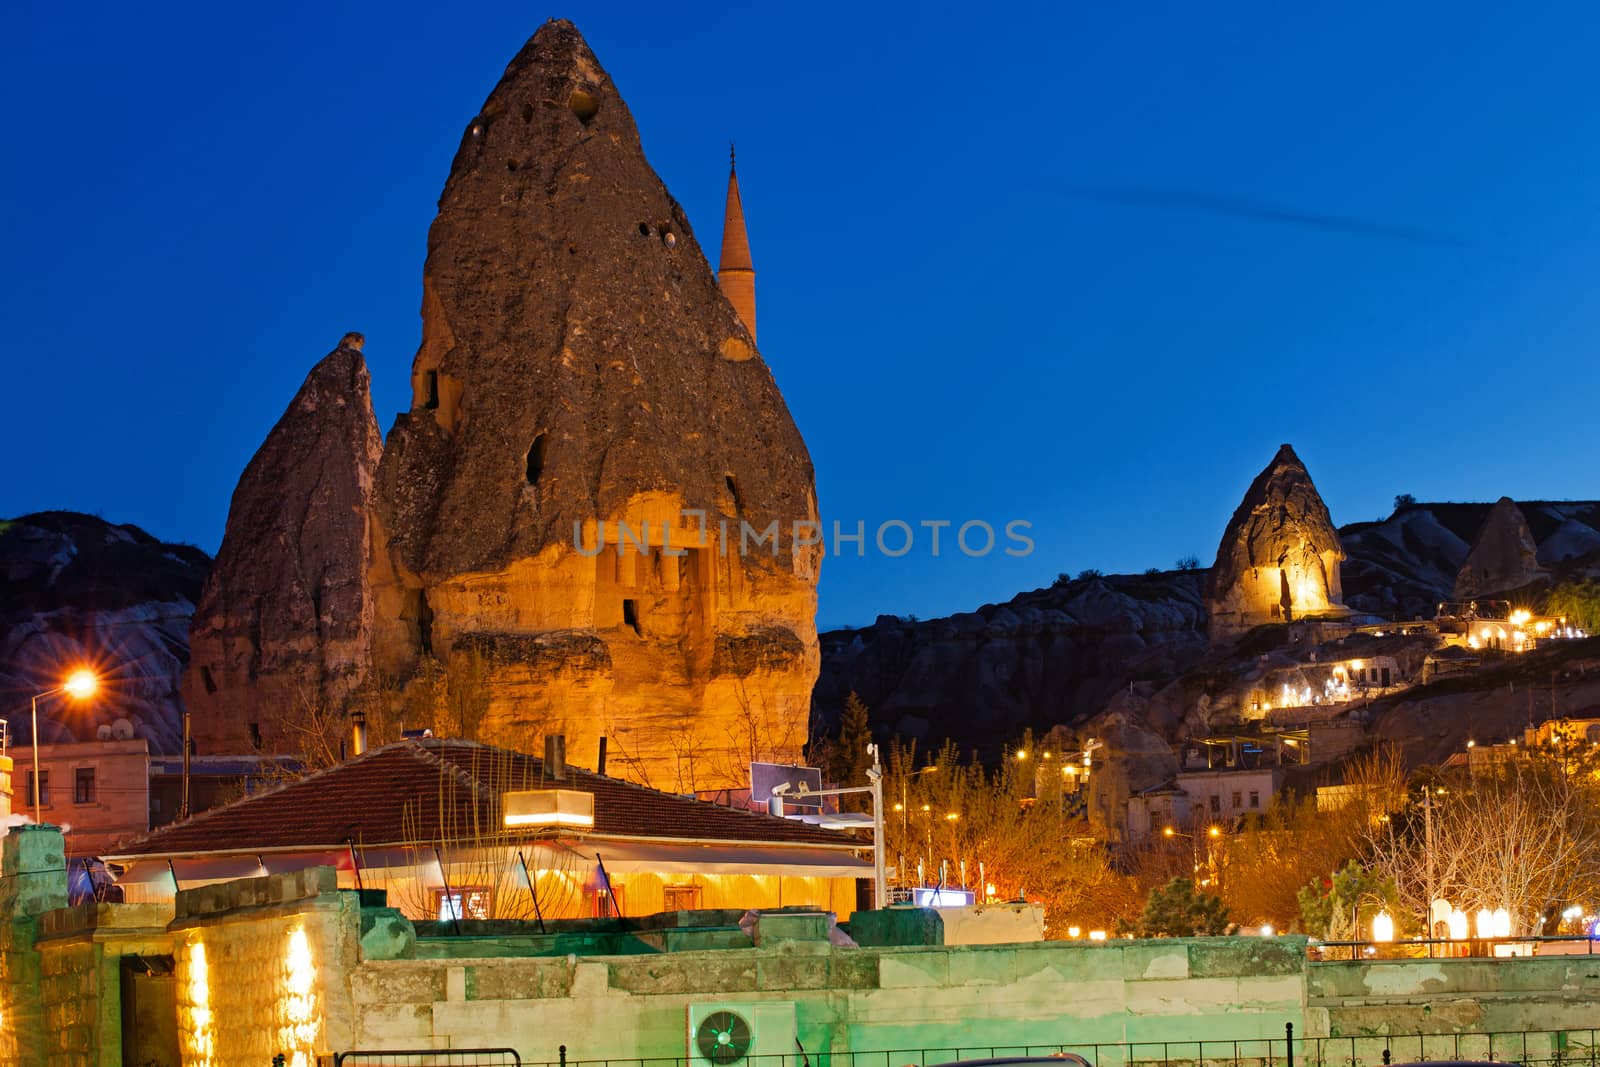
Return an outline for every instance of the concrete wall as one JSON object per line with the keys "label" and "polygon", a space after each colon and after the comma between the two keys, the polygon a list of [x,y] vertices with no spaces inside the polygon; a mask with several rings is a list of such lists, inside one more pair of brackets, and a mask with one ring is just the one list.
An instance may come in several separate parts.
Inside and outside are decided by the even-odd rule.
{"label": "concrete wall", "polygon": [[[1300,940],[1195,939],[1157,942],[1055,943],[983,948],[838,949],[819,943],[790,942],[773,949],[604,958],[401,960],[366,962],[351,975],[357,1044],[369,1048],[490,1044],[515,1046],[526,1061],[555,1060],[563,1043],[572,1059],[682,1056],[688,1006],[713,1002],[793,1004],[799,1038],[809,1052],[882,1051],[936,1047],[979,1049],[1037,1044],[1281,1037],[1285,1021],[1302,1022],[1304,945]],[[793,1053],[792,1034],[782,1034],[770,1051]]]}
{"label": "concrete wall", "polygon": [[1317,963],[1307,966],[1307,1024],[1312,1035],[1345,1036],[1399,1033],[1552,1030],[1596,1026],[1596,1000],[1600,998],[1600,955],[1504,959],[1478,958]]}

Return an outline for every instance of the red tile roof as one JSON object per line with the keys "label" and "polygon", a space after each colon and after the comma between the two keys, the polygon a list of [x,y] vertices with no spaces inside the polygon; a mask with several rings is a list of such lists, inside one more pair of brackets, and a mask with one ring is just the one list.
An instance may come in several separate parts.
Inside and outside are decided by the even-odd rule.
{"label": "red tile roof", "polygon": [[342,847],[348,838],[363,846],[470,842],[475,835],[500,831],[499,798],[504,791],[558,787],[594,794],[595,835],[672,841],[705,841],[859,848],[866,844],[836,831],[666,793],[571,767],[559,783],[545,777],[544,761],[532,756],[463,740],[421,739],[390,744],[320,772],[165,827],[117,847],[112,857],[172,856],[285,849]]}

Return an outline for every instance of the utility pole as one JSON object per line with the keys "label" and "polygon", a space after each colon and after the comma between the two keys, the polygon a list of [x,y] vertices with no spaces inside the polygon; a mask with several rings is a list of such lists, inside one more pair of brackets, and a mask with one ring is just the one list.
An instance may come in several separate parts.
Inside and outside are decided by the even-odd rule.
{"label": "utility pole", "polygon": [[1432,822],[1432,802],[1433,790],[1431,786],[1426,788],[1424,797],[1425,837],[1425,873],[1426,895],[1424,921],[1425,934],[1428,944],[1429,958],[1433,956],[1433,933],[1432,917],[1434,894],[1434,852]]}

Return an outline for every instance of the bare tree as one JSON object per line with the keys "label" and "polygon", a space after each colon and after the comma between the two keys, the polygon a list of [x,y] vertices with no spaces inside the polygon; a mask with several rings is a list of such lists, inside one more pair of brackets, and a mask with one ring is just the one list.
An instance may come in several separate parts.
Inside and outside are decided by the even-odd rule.
{"label": "bare tree", "polygon": [[1443,899],[1466,913],[1504,908],[1511,914],[1514,934],[1552,930],[1566,904],[1600,888],[1600,810],[1591,773],[1561,763],[1544,752],[1498,764],[1454,785],[1425,784],[1422,798],[1367,833],[1374,866],[1394,880],[1406,909],[1427,917],[1433,899]]}

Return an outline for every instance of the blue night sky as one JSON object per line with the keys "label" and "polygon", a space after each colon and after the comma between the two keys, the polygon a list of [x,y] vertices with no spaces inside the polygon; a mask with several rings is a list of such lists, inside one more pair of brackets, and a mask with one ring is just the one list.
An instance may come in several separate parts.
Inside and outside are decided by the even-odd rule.
{"label": "blue night sky", "polygon": [[1142,570],[1194,552],[1208,563],[1233,506],[1281,441],[1296,445],[1339,523],[1386,516],[1396,493],[1452,500],[1595,497],[1593,397],[1600,382],[1600,124],[1594,58],[1600,10],[1591,6],[1194,4],[975,6],[601,4],[575,10],[470,3],[64,4],[20,0],[0,38],[5,263],[0,269],[7,407],[0,514],[78,508],[216,551],[234,482],[311,367],[348,329],[365,332],[382,426],[407,404],[427,226],[461,132],[520,45],[548,15],[573,16],[632,107],[649,156],[712,250],[718,245],[728,140],[736,138],[760,298],[762,349],[812,450],[824,520],[1031,520],[1037,548],[1029,558],[930,556],[925,538],[907,557],[827,560],[818,619],[824,626],[970,609],[1082,569]]}

